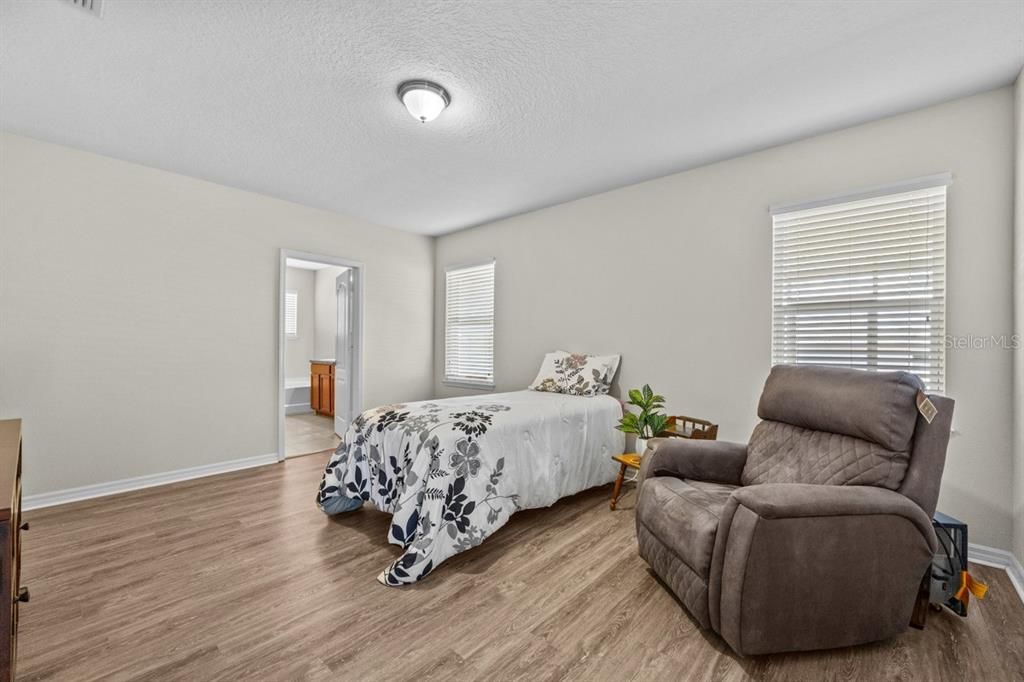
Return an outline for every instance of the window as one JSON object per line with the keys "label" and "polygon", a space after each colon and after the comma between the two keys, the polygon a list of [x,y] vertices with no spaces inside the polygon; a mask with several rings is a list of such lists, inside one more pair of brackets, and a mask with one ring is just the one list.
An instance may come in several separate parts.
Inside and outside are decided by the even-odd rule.
{"label": "window", "polygon": [[494,260],[483,264],[446,269],[445,328],[445,382],[449,384],[494,387],[493,353],[494,343]]}
{"label": "window", "polygon": [[285,331],[286,337],[293,338],[297,338],[298,334],[297,314],[298,302],[298,292],[295,290],[286,290],[285,295]]}
{"label": "window", "polygon": [[797,207],[773,209],[773,308],[772,363],[817,364],[877,370],[905,370],[918,374],[930,391],[943,393],[945,372],[945,299],[946,176],[936,176],[875,192]]}

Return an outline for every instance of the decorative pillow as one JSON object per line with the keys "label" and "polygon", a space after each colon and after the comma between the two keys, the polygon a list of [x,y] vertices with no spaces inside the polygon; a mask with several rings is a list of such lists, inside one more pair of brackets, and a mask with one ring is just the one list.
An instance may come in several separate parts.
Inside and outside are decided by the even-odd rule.
{"label": "decorative pillow", "polygon": [[583,396],[607,395],[618,367],[620,355],[604,356],[592,356],[584,354],[557,351],[546,354],[539,373],[529,388],[533,390]]}
{"label": "decorative pillow", "polygon": [[604,356],[588,356],[588,364],[593,363],[603,366],[603,370],[599,372],[595,370],[591,373],[592,378],[591,382],[593,387],[593,395],[604,395],[608,394],[613,380],[616,374],[620,361],[620,356],[619,354]]}
{"label": "decorative pillow", "polygon": [[544,358],[540,369],[534,381],[530,384],[528,388],[534,391],[560,393],[559,383],[556,373],[555,362],[567,354],[562,351],[558,351],[551,353],[547,353]]}

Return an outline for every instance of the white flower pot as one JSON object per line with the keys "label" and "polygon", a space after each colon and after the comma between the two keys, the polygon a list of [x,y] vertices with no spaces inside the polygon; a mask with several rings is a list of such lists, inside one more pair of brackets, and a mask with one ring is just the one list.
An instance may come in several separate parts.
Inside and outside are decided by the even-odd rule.
{"label": "white flower pot", "polygon": [[647,446],[647,440],[649,439],[637,437],[635,441],[635,450],[636,454],[642,456],[646,450]]}

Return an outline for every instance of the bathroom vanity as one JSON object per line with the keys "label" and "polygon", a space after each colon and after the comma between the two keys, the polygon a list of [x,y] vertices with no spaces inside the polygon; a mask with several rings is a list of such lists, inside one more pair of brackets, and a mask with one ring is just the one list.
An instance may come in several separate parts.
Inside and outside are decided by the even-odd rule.
{"label": "bathroom vanity", "polygon": [[310,364],[310,406],[316,414],[334,417],[335,405],[334,393],[335,379],[335,359],[328,360],[312,360]]}

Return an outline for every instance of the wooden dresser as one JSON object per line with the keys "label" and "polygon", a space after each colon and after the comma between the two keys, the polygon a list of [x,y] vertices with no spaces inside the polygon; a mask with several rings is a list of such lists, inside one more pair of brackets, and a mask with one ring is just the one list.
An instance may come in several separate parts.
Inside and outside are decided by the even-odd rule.
{"label": "wooden dresser", "polygon": [[28,589],[20,586],[21,532],[28,529],[28,524],[21,521],[21,419],[0,421],[0,593],[6,606],[0,603],[0,681],[14,680],[15,669],[19,603],[29,601]]}
{"label": "wooden dresser", "polygon": [[315,413],[321,415],[334,416],[334,392],[335,366],[334,362],[321,362],[313,361],[309,364],[311,369],[310,394],[310,404]]}

